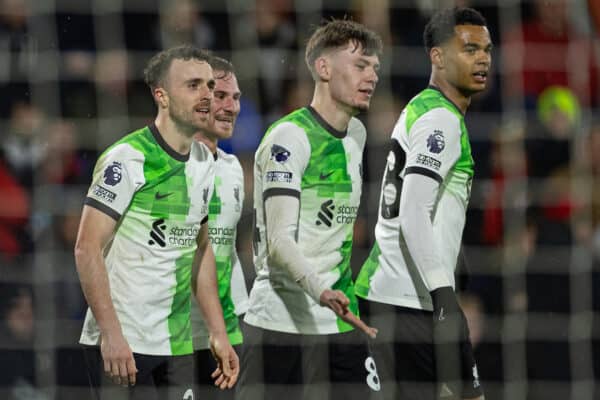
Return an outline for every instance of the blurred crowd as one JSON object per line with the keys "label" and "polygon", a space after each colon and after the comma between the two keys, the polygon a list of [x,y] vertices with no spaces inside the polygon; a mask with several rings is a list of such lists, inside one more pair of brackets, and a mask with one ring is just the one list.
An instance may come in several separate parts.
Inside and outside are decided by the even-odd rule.
{"label": "blurred crowd", "polygon": [[426,85],[430,67],[422,45],[422,28],[434,9],[455,4],[476,7],[488,20],[494,45],[492,85],[472,103],[467,119],[477,169],[464,237],[465,244],[460,269],[463,302],[486,388],[486,399],[577,399],[587,383],[600,380],[600,107],[600,6],[595,0],[535,0],[519,2],[450,0],[343,0],[332,2],[277,0],[234,1],[154,0],[132,2],[0,0],[0,209],[0,399],[77,398],[77,388],[86,386],[86,378],[71,372],[84,370],[76,344],[86,306],[78,282],[72,253],[83,200],[97,156],[108,143],[149,122],[155,112],[150,93],[142,81],[142,67],[154,51],[189,42],[233,61],[243,94],[240,117],[232,139],[219,144],[238,155],[246,173],[246,203],[239,234],[239,248],[248,282],[253,278],[250,229],[253,154],[267,126],[278,117],[310,101],[312,84],[303,61],[304,39],[325,18],[350,17],[380,32],[385,42],[381,76],[369,113],[362,115],[368,134],[361,216],[355,226],[353,264],[361,265],[373,240],[381,172],[384,166],[390,132],[404,104]]}

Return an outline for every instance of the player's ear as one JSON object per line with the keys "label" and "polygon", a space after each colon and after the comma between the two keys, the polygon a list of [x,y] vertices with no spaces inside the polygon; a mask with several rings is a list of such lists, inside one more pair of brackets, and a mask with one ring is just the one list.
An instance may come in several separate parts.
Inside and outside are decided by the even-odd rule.
{"label": "player's ear", "polygon": [[439,69],[443,69],[445,63],[443,49],[440,47],[433,47],[430,51],[429,56],[430,54],[430,59],[431,63]]}
{"label": "player's ear", "polygon": [[153,94],[156,101],[156,102],[160,108],[167,108],[169,104],[169,100],[167,92],[162,88],[158,87],[153,89]]}
{"label": "player's ear", "polygon": [[321,56],[315,60],[315,71],[320,80],[325,82],[329,81],[331,72],[330,69],[329,60],[327,57]]}

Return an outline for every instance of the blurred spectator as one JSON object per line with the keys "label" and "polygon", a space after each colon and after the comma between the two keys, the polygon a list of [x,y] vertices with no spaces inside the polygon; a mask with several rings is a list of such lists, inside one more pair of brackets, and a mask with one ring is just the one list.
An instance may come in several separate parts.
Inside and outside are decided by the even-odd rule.
{"label": "blurred spectator", "polygon": [[94,79],[99,98],[98,97],[99,115],[122,116],[128,114],[126,101],[128,85],[130,76],[129,65],[129,54],[123,50],[109,50],[97,53],[94,74]]}
{"label": "blurred spectator", "polygon": [[539,205],[537,216],[537,236],[536,245],[527,266],[526,282],[527,294],[527,348],[526,353],[529,384],[529,399],[568,398],[573,371],[571,362],[572,358],[570,342],[569,319],[573,304],[572,281],[576,267],[573,263],[573,235],[571,229],[571,219],[579,207],[572,195],[572,183],[569,168],[557,168],[545,179],[537,201]]}
{"label": "blurred spectator", "polygon": [[45,153],[36,172],[36,184],[60,184],[64,185],[75,184],[83,184],[88,180],[93,168],[93,157],[88,157],[88,154],[80,151],[78,147],[76,128],[73,123],[58,119],[52,122],[46,126],[45,141]]}
{"label": "blurred spectator", "polygon": [[162,48],[168,48],[183,44],[193,44],[200,48],[211,49],[215,49],[215,45],[217,41],[216,33],[211,24],[210,19],[204,17],[202,10],[201,2],[189,0],[169,0],[171,1],[161,1],[159,41]]}
{"label": "blurred spectator", "polygon": [[49,215],[50,223],[36,235],[36,249],[39,254],[43,254],[46,267],[49,271],[46,276],[54,282],[55,309],[56,319],[65,319],[79,321],[74,328],[60,323],[61,340],[65,341],[65,335],[71,338],[65,342],[76,343],[79,336],[82,321],[87,307],[81,289],[72,253],[75,244],[84,197],[84,193],[78,187],[72,188],[56,186],[46,188],[44,192],[40,193],[45,199],[38,201],[39,210]]}
{"label": "blurred spectator", "polygon": [[0,394],[4,400],[19,400],[32,399],[37,400],[47,398],[35,389],[36,382],[35,367],[35,355],[33,347],[34,323],[33,300],[31,291],[28,287],[12,283],[1,283],[0,288],[0,360]]}
{"label": "blurred spectator", "polygon": [[243,62],[237,64],[245,66],[255,65],[254,71],[246,70],[246,73],[256,72],[258,87],[258,98],[261,114],[265,116],[268,124],[280,117],[283,113],[282,100],[297,76],[297,68],[300,63],[301,67],[303,58],[297,58],[295,53],[298,49],[297,34],[292,12],[293,8],[291,0],[257,0],[254,10],[244,16],[234,25],[235,39],[235,46],[241,49],[245,49]]}
{"label": "blurred spectator", "polygon": [[553,85],[559,85],[571,88],[583,104],[588,105],[598,100],[598,88],[597,84],[598,66],[593,53],[591,38],[583,36],[570,24],[567,13],[568,0],[534,0],[534,17],[508,32],[504,41],[504,66],[508,75],[504,82],[506,86],[506,93],[509,97],[519,99],[522,94],[526,108],[533,109],[537,96],[546,88]]}
{"label": "blurred spectator", "polygon": [[[512,216],[521,217],[527,205],[527,195],[525,191],[526,167],[526,158],[524,150],[524,128],[518,123],[510,123],[499,129],[492,137],[493,142],[490,159],[491,167],[491,176],[485,191],[482,230],[482,240],[484,244],[497,246],[504,242],[505,233],[505,227],[511,226]],[[484,181],[479,183],[483,185]]]}
{"label": "blurred spectator", "polygon": [[2,283],[0,286],[0,341],[3,349],[12,348],[27,348],[32,346],[34,330],[33,305],[32,295],[30,289],[24,286],[14,283]]}
{"label": "blurred spectator", "polygon": [[18,102],[13,105],[9,122],[8,131],[3,137],[3,147],[8,164],[21,184],[31,190],[34,178],[33,173],[43,158],[45,153],[43,141],[43,130],[46,119],[44,114],[39,108],[32,104],[27,102]]}
{"label": "blurred spectator", "polygon": [[7,116],[10,112],[11,106],[15,98],[23,99],[28,96],[29,86],[29,79],[35,66],[38,62],[38,42],[31,33],[29,24],[30,12],[28,0],[0,0],[0,85],[3,95],[0,99],[0,116]]}
{"label": "blurred spectator", "polygon": [[55,330],[52,336],[55,350],[54,357],[54,370],[57,386],[55,398],[63,400],[78,400],[89,396],[88,378],[82,348],[77,344],[87,305],[80,285],[72,252],[74,247],[85,193],[79,187],[73,188],[55,186],[42,189],[47,191],[39,193],[44,199],[38,202],[39,212],[45,212],[50,218],[50,223],[37,235],[35,244],[38,257],[44,260],[42,270],[38,271],[38,280],[45,282],[47,309],[52,311],[52,317],[55,321]]}
{"label": "blurred spectator", "polygon": [[526,147],[528,162],[528,175],[533,178],[545,178],[558,168],[563,168],[569,165],[571,158],[571,144],[580,128],[580,107],[576,96],[567,88],[554,86],[545,89],[540,95],[537,101],[537,119],[528,129]]}
{"label": "blurred spectator", "polygon": [[24,188],[11,173],[0,151],[0,192],[3,194],[0,197],[0,264],[9,261],[13,261],[21,254],[28,250],[28,238],[27,232],[30,208],[30,202],[28,193]]}

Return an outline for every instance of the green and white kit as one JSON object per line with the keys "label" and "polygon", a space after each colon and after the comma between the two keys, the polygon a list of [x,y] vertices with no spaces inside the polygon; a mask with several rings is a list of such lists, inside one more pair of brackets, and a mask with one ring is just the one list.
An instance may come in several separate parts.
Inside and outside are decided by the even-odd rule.
{"label": "green and white kit", "polygon": [[[392,133],[392,148],[388,155],[386,170],[383,177],[378,218],[375,230],[376,242],[356,281],[357,295],[372,301],[425,310],[433,309],[428,287],[424,275],[425,265],[417,265],[416,260],[425,260],[444,276],[432,277],[429,281],[447,282],[454,286],[454,274],[466,217],[474,166],[468,135],[463,116],[456,106],[436,88],[429,87],[413,98],[403,111]],[[405,193],[401,192],[406,175],[415,173],[438,181],[439,187],[431,215],[433,234],[432,241],[425,238],[419,250],[424,254],[411,254],[401,228],[400,202]],[[408,234],[418,235],[418,226]]]}
{"label": "green and white kit", "polygon": [[295,232],[290,232],[307,262],[307,266],[317,272],[319,277],[328,287],[343,291],[350,300],[350,310],[358,313],[350,262],[354,224],[359,206],[362,186],[362,157],[366,136],[365,128],[358,119],[352,117],[346,132],[340,132],[330,127],[311,107],[299,109],[276,122],[269,128],[255,155],[254,182],[255,231],[254,236],[254,260],[257,276],[250,294],[250,303],[245,319],[248,324],[275,331],[306,334],[326,334],[350,331],[353,327],[340,319],[329,309],[321,306],[305,292],[286,270],[269,264],[267,249],[269,233],[266,229],[264,203],[271,196],[293,196],[299,199],[298,223]]}
{"label": "green and white kit", "polygon": [[[202,223],[207,221],[209,204],[214,185],[214,159],[208,148],[202,144],[194,143],[189,155],[184,156],[176,152],[166,144],[156,127],[153,125],[133,132],[109,147],[99,158],[85,203],[112,217],[117,223],[114,236],[105,250],[105,260],[113,303],[125,337],[134,353],[152,355],[180,355],[193,353],[190,317],[190,303],[192,262],[197,246],[196,239]],[[88,309],[79,343],[90,345],[99,345],[100,335],[97,323],[90,309]]]}
{"label": "green and white kit", "polygon": [[[236,345],[243,342],[242,334],[239,326],[238,315],[245,313],[248,307],[248,295],[243,273],[236,249],[236,239],[237,225],[241,216],[244,197],[244,177],[242,168],[236,156],[217,148],[217,159],[215,165],[215,188],[209,203],[209,218],[208,222],[210,242],[215,253],[219,296],[230,343]],[[194,296],[192,296],[193,301],[192,312],[192,326],[194,346],[194,350],[203,350],[209,348],[209,334],[200,312]]]}

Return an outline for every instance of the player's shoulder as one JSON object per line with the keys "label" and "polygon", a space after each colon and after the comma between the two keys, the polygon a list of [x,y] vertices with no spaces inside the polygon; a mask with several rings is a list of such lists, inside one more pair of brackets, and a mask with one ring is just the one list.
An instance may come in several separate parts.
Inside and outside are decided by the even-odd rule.
{"label": "player's shoulder", "polygon": [[429,86],[429,87],[420,92],[410,100],[406,107],[411,112],[409,113],[417,117],[434,111],[440,115],[452,114],[457,119],[463,118],[463,115],[456,105],[439,89],[433,86]]}
{"label": "player's shoulder", "polygon": [[310,147],[308,139],[306,127],[299,124],[294,120],[280,120],[271,126],[265,135],[261,143],[262,148],[271,146],[274,144],[286,144],[289,146],[305,146]]}
{"label": "player's shoulder", "polygon": [[226,167],[226,168],[230,168],[236,170],[242,170],[241,164],[238,158],[235,154],[226,152],[220,148],[217,148],[217,159],[218,169],[222,165]]}
{"label": "player's shoulder", "polygon": [[352,117],[348,123],[348,128],[346,132],[346,136],[351,139],[356,141],[359,148],[363,149],[367,140],[367,129],[363,123],[358,118]]}
{"label": "player's shoulder", "polygon": [[99,160],[108,159],[117,159],[124,162],[131,161],[143,161],[147,153],[146,149],[148,148],[147,143],[150,141],[148,136],[150,133],[148,127],[145,127],[129,133],[111,145],[100,155]]}

